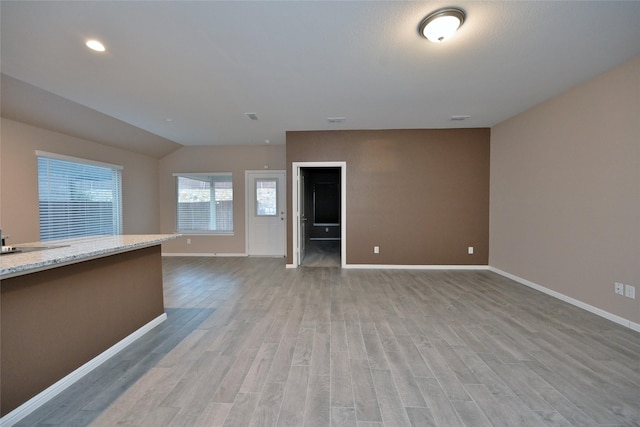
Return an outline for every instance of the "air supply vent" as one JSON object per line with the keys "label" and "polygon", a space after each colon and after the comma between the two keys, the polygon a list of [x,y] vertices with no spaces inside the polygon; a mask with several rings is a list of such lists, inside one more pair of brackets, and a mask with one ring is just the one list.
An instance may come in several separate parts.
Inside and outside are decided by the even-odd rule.
{"label": "air supply vent", "polygon": [[245,113],[245,117],[246,115],[250,120],[255,121],[259,120],[258,119],[257,113]]}
{"label": "air supply vent", "polygon": [[469,116],[471,115],[452,115],[450,119],[452,121],[463,121],[471,117]]}
{"label": "air supply vent", "polygon": [[345,119],[345,117],[328,117],[327,120],[330,123],[343,123]]}

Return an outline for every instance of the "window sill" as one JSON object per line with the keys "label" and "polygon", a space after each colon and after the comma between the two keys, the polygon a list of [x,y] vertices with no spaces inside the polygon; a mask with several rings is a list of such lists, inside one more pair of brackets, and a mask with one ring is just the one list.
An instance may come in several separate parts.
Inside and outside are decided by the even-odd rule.
{"label": "window sill", "polygon": [[234,236],[236,232],[195,232],[181,231],[177,231],[173,233],[175,234],[179,234],[183,236]]}

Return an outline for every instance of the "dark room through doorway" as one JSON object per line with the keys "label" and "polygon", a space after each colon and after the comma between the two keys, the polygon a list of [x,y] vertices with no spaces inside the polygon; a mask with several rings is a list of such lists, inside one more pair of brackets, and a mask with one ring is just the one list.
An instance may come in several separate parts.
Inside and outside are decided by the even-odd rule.
{"label": "dark room through doorway", "polygon": [[337,167],[305,167],[300,169],[303,200],[302,207],[302,216],[301,243],[304,249],[300,265],[307,267],[341,267],[341,169]]}

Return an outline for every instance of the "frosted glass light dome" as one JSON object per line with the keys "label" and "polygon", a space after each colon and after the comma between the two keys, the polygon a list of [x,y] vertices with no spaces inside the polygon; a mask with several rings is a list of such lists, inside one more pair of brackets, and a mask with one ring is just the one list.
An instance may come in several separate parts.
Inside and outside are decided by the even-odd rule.
{"label": "frosted glass light dome", "polygon": [[463,23],[465,19],[465,13],[461,9],[453,8],[449,8],[436,11],[427,16],[420,24],[420,34],[429,40],[436,43],[440,43],[445,41],[455,34],[457,30]]}

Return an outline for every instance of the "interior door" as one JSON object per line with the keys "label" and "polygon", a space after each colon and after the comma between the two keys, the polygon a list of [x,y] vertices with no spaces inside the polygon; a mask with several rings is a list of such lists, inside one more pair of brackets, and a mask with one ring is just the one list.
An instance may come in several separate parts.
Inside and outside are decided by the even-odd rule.
{"label": "interior door", "polygon": [[299,245],[299,258],[301,264],[304,259],[305,254],[307,235],[306,237],[308,220],[306,213],[306,187],[305,176],[306,174],[304,170],[300,170],[300,184],[299,182],[300,189],[300,201],[299,208],[300,212],[299,223],[299,236],[300,240]]}
{"label": "interior door", "polygon": [[246,175],[247,215],[247,254],[255,256],[286,256],[286,240],[285,171],[247,171]]}

